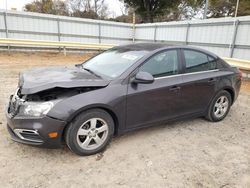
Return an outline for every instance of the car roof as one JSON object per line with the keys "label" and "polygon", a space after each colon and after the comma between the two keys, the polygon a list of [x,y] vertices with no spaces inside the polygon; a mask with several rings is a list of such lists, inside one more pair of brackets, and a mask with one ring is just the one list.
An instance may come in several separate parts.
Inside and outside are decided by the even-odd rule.
{"label": "car roof", "polygon": [[171,46],[163,43],[135,43],[133,44],[122,45],[114,47],[114,49],[125,49],[133,51],[153,51],[157,49],[159,49],[164,47],[168,47]]}
{"label": "car roof", "polygon": [[178,45],[172,44],[160,43],[154,42],[156,43],[136,43],[124,45],[117,46],[112,49],[115,49],[125,51],[142,51],[151,52],[157,50],[163,49],[180,48],[184,49],[197,50],[207,54],[215,58],[217,58],[219,57],[215,54],[209,51],[199,48],[191,46],[185,45]]}

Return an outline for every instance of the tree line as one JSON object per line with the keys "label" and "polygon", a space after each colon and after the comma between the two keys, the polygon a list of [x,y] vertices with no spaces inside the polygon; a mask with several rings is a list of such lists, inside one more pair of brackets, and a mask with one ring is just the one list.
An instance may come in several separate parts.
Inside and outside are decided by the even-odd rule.
{"label": "tree line", "polygon": [[[68,16],[85,18],[98,19],[110,20],[122,22],[132,22],[132,15],[135,11],[136,15],[136,22],[139,23],[159,22],[166,21],[171,21],[188,20],[196,18],[202,18],[204,12],[206,0],[118,0],[125,5],[125,12],[121,7],[122,15],[117,17],[110,17],[110,11],[108,6],[106,0],[38,0],[34,0],[34,1],[25,5],[24,8],[25,11],[42,13]],[[213,18],[234,16],[236,5],[237,0],[209,0],[207,15],[206,14],[207,18]],[[238,16],[250,15],[250,0],[240,0],[238,12]]]}

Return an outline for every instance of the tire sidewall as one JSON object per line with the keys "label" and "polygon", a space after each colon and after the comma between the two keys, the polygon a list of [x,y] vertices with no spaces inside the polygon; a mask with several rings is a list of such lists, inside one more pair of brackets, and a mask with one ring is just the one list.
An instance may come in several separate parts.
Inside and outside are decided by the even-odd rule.
{"label": "tire sidewall", "polygon": [[[69,148],[75,153],[79,155],[89,155],[94,154],[100,152],[104,150],[111,140],[113,136],[114,132],[114,122],[112,118],[106,111],[97,109],[92,109],[94,110],[89,110],[81,113],[74,119],[66,132],[66,142]],[[85,150],[79,146],[78,142],[77,141],[77,133],[82,124],[92,118],[100,118],[107,122],[108,128],[108,134],[106,139],[102,145],[95,149],[91,150]]]}

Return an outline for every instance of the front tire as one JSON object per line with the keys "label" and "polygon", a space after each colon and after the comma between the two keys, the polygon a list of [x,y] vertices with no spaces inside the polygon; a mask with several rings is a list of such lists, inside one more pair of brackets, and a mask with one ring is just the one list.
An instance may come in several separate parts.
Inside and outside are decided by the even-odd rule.
{"label": "front tire", "polygon": [[99,109],[93,109],[91,110],[85,111],[76,116],[72,122],[67,128],[65,134],[65,141],[70,150],[75,153],[82,156],[90,155],[95,154],[104,150],[110,142],[113,136],[114,132],[114,122],[112,118],[109,113],[103,110]]}
{"label": "front tire", "polygon": [[218,93],[217,94],[212,101],[208,109],[207,115],[206,117],[209,121],[216,122],[223,120],[227,115],[230,109],[232,103],[232,99],[230,93],[224,90],[223,90]]}

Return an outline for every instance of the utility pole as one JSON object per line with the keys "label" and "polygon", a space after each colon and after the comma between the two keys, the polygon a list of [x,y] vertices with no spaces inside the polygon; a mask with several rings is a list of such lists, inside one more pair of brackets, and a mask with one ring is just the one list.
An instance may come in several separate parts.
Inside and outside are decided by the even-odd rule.
{"label": "utility pole", "polygon": [[235,43],[237,32],[238,27],[239,23],[239,20],[236,20],[238,12],[239,4],[239,0],[237,0],[235,12],[234,17],[233,27],[232,40],[229,46],[229,54],[232,59],[233,55]]}
{"label": "utility pole", "polygon": [[239,0],[237,0],[236,8],[235,12],[235,16],[234,16],[236,19],[238,12],[239,4]]}
{"label": "utility pole", "polygon": [[206,0],[205,4],[205,8],[203,16],[203,19],[206,19],[207,17],[208,3],[209,0]]}
{"label": "utility pole", "polygon": [[133,33],[133,37],[132,40],[134,44],[135,41],[135,20],[136,22],[135,17],[135,12],[133,12],[133,27],[132,25]]}

